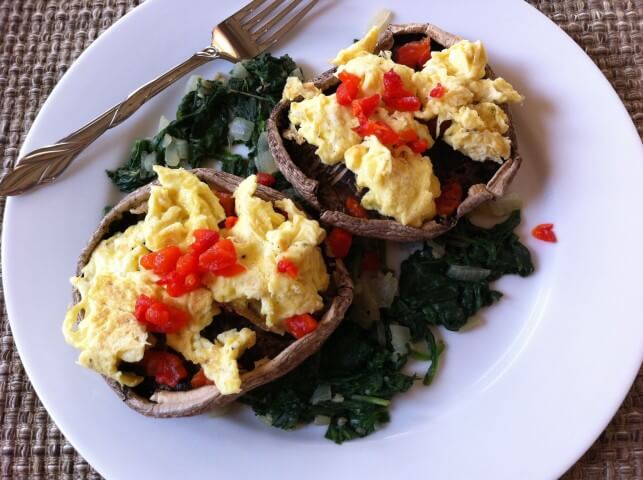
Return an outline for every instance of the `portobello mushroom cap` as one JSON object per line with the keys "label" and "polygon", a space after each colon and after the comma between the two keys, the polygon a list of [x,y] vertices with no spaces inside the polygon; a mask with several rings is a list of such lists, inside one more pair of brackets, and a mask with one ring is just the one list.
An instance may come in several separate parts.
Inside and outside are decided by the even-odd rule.
{"label": "portobello mushroom cap", "polygon": [[[355,176],[342,163],[332,166],[324,165],[315,153],[315,147],[306,143],[299,145],[295,142],[284,138],[282,134],[289,126],[288,114],[291,102],[283,99],[274,108],[269,119],[267,128],[270,148],[278,166],[285,177],[309,204],[320,212],[320,219],[323,224],[341,227],[357,235],[401,242],[410,242],[434,238],[453,228],[459,219],[486,201],[502,196],[518,171],[521,161],[515,132],[509,107],[505,104],[500,106],[509,117],[509,129],[507,134],[511,141],[511,153],[509,158],[501,164],[491,161],[480,162],[474,161],[454,150],[439,138],[429,151],[436,174],[441,182],[456,178],[467,195],[452,216],[440,216],[426,222],[420,227],[405,226],[389,217],[384,217],[371,210],[367,211],[369,215],[367,219],[353,217],[346,212],[345,201],[348,196],[361,197],[355,183]],[[401,25],[389,25],[381,35],[375,51],[391,50],[408,42],[429,36],[433,50],[449,47],[463,39],[430,24],[405,24]],[[314,79],[315,86],[325,92],[333,92],[340,83],[333,68]],[[485,78],[497,78],[491,68],[487,65]],[[435,138],[435,120],[427,125]]]}
{"label": "portobello mushroom cap", "polygon": [[[199,414],[230,403],[247,392],[272,381],[292,370],[312,354],[315,353],[340,323],[353,298],[353,287],[349,273],[340,259],[326,258],[331,280],[328,291],[332,296],[326,302],[318,327],[315,331],[291,342],[273,358],[251,370],[241,374],[242,388],[238,394],[222,395],[213,384],[186,391],[169,391],[157,389],[149,400],[135,392],[132,388],[122,385],[110,378],[104,378],[113,391],[130,407],[147,416],[160,418],[190,416]],[[146,185],[131,193],[121,200],[103,219],[80,255],[77,266],[77,275],[81,274],[93,251],[103,239],[109,237],[119,223],[127,222],[127,217],[133,213],[139,215],[145,212],[152,185]],[[209,169],[195,169],[191,171],[201,180],[217,191],[232,193],[243,179],[230,174]],[[265,186],[258,185],[256,195],[264,200],[274,201],[286,198],[280,193]],[[73,293],[74,303],[80,302],[80,293],[74,288]],[[257,344],[261,343],[264,332],[257,330]],[[82,312],[78,320],[82,320]]]}

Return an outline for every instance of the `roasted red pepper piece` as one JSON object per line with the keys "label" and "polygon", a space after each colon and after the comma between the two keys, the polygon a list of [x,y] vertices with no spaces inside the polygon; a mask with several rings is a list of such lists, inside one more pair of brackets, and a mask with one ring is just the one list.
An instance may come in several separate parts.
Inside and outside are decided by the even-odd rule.
{"label": "roasted red pepper piece", "polygon": [[353,197],[347,197],[345,201],[345,206],[348,214],[354,217],[361,218],[368,218],[368,214],[366,210],[362,206],[359,201],[359,200]]}
{"label": "roasted red pepper piece", "polygon": [[141,362],[147,376],[154,377],[155,381],[159,384],[165,385],[174,388],[182,379],[186,378],[188,373],[181,358],[174,353],[157,350],[147,350]]}
{"label": "roasted red pepper piece", "polygon": [[415,96],[405,96],[403,97],[387,98],[385,102],[387,106],[395,110],[409,112],[413,112],[421,110],[421,103],[419,99]]}
{"label": "roasted red pepper piece", "polygon": [[353,100],[352,103],[352,109],[353,115],[359,119],[365,118],[370,116],[375,110],[378,106],[381,98],[379,94],[375,94],[371,96]]}
{"label": "roasted red pepper piece", "polygon": [[234,197],[230,194],[226,192],[216,192],[216,194],[223,209],[224,209],[226,216],[232,216],[236,215],[235,210],[235,202]]}
{"label": "roasted red pepper piece", "polygon": [[375,135],[383,145],[395,145],[400,143],[399,135],[388,125],[382,121],[374,121],[367,120],[360,122],[360,126],[355,129],[356,133],[363,137],[371,135]]}
{"label": "roasted red pepper piece", "polygon": [[425,152],[428,148],[428,144],[425,140],[421,139],[417,139],[408,143],[408,146],[416,153],[421,153]]}
{"label": "roasted red pepper piece", "polygon": [[176,246],[169,246],[155,252],[152,252],[141,257],[140,263],[143,268],[154,271],[158,275],[163,275],[173,271],[181,254],[180,249]]}
{"label": "roasted red pepper piece", "polygon": [[401,64],[405,65],[411,68],[422,68],[427,61],[431,58],[430,44],[430,40],[428,37],[422,40],[406,43],[395,50],[393,57],[395,62]]}
{"label": "roasted red pepper piece", "polygon": [[447,90],[446,89],[441,83],[437,83],[437,84],[429,93],[430,97],[436,98],[440,98],[445,94]]}
{"label": "roasted red pepper piece", "polygon": [[449,181],[441,186],[441,195],[436,200],[436,214],[446,216],[454,213],[462,201],[463,195],[463,190],[461,185],[455,181]]}
{"label": "roasted red pepper piece", "polygon": [[277,269],[279,273],[283,273],[289,275],[291,278],[296,279],[299,273],[299,269],[296,263],[289,259],[281,259],[277,265]]}
{"label": "roasted red pepper piece", "polygon": [[359,76],[343,71],[338,76],[341,82],[336,91],[336,99],[339,104],[346,106],[351,105],[352,101],[357,97],[361,80]]}
{"label": "roasted red pepper piece", "polygon": [[296,315],[285,320],[284,323],[287,331],[297,339],[301,338],[311,332],[317,329],[318,323],[315,318],[308,314],[304,314],[300,315]]}
{"label": "roasted red pepper piece", "polygon": [[271,186],[275,184],[276,182],[276,178],[272,175],[268,173],[263,172],[259,172],[258,174],[257,172],[257,182],[262,185],[267,186]]}
{"label": "roasted red pepper piece", "polygon": [[555,243],[557,242],[557,238],[553,229],[554,225],[551,223],[546,223],[538,225],[532,230],[532,234],[535,238],[546,242]]}
{"label": "roasted red pepper piece", "polygon": [[350,250],[352,243],[352,234],[341,227],[334,227],[328,236],[327,241],[331,254],[337,258],[343,258],[347,256]]}
{"label": "roasted red pepper piece", "polygon": [[218,272],[233,266],[237,263],[237,259],[236,250],[233,242],[228,239],[222,239],[199,256],[199,268],[203,271],[207,271],[216,274]]}
{"label": "roasted red pepper piece", "polygon": [[198,388],[207,385],[212,385],[213,383],[205,374],[202,367],[192,378],[190,382],[193,389],[194,388]]}
{"label": "roasted red pepper piece", "polygon": [[137,299],[134,313],[137,320],[145,325],[148,332],[161,333],[176,333],[186,326],[189,321],[189,315],[184,311],[175,307],[168,305],[141,294]]}
{"label": "roasted red pepper piece", "polygon": [[391,109],[402,111],[416,111],[420,110],[421,106],[420,100],[405,88],[401,77],[393,69],[384,74],[383,78],[384,88],[383,101]]}
{"label": "roasted red pepper piece", "polygon": [[225,221],[225,227],[226,229],[230,229],[234,227],[238,221],[238,217],[234,216],[229,216],[231,217],[227,217]]}
{"label": "roasted red pepper piece", "polygon": [[205,229],[199,229],[194,232],[195,239],[193,244],[188,247],[188,251],[193,253],[200,254],[202,253],[212,246],[219,240],[220,236],[218,232],[213,230]]}

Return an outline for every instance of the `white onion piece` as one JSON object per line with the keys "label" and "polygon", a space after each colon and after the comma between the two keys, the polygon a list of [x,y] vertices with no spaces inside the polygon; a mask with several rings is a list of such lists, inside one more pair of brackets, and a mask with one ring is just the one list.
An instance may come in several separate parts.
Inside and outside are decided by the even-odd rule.
{"label": "white onion piece", "polygon": [[393,273],[387,272],[386,274],[378,273],[371,281],[376,298],[377,303],[380,308],[389,308],[393,302],[398,290],[398,280]]}
{"label": "white onion piece", "polygon": [[436,241],[432,240],[428,240],[427,239],[426,244],[432,248],[432,254],[433,258],[437,259],[441,258],[446,254],[446,250],[444,246],[437,243]]}
{"label": "white onion piece", "polygon": [[324,415],[317,415],[314,417],[313,424],[316,425],[329,425],[331,420],[331,417]]}
{"label": "white onion piece", "polygon": [[151,172],[153,171],[153,166],[156,165],[156,153],[154,152],[147,152],[142,156],[141,160],[141,164],[144,170]]}
{"label": "white onion piece", "polygon": [[176,143],[172,141],[168,145],[165,150],[165,164],[169,167],[178,167],[180,162],[180,158],[177,145]]}
{"label": "white onion piece", "polygon": [[329,384],[319,384],[314,391],[311,397],[310,402],[311,404],[315,405],[321,402],[327,401],[331,400],[332,396],[331,388]]}
{"label": "white onion piece", "polygon": [[392,11],[388,9],[381,9],[375,13],[368,23],[367,32],[371,30],[373,27],[377,27],[380,31],[387,27],[391,20],[392,16]]}
{"label": "white onion piece", "polygon": [[395,324],[391,324],[389,327],[391,334],[391,343],[395,352],[401,355],[405,355],[408,353],[409,349],[408,345],[411,339],[410,329],[404,326]]}
{"label": "white onion piece", "polygon": [[187,84],[186,82],[185,90],[184,94],[187,94],[193,91],[197,90],[198,87],[200,82],[203,78],[202,76],[198,75],[191,75],[189,78]]}
{"label": "white onion piece", "polygon": [[242,62],[239,62],[235,64],[230,73],[230,76],[234,78],[242,79],[246,78],[249,74],[248,70],[245,67]]}
{"label": "white onion piece", "polygon": [[168,134],[165,134],[161,143],[161,145],[163,148],[167,148],[172,142],[173,141],[173,137]]}
{"label": "white onion piece", "polygon": [[513,211],[522,209],[523,204],[522,200],[514,191],[504,196],[488,202],[486,204],[490,213],[495,216],[502,217],[511,214]]}
{"label": "white onion piece", "polygon": [[455,280],[471,282],[476,282],[484,280],[491,274],[491,270],[478,267],[455,265],[450,265],[446,273],[446,276]]}
{"label": "white onion piece", "polygon": [[163,130],[169,125],[170,121],[171,120],[167,119],[164,115],[162,115],[159,120],[158,130],[159,132]]}
{"label": "white onion piece", "polygon": [[189,145],[187,141],[183,139],[174,139],[173,143],[177,144],[176,145],[178,155],[181,160],[187,160],[189,156]]}
{"label": "white onion piece", "polygon": [[272,174],[277,172],[278,168],[270,151],[268,143],[268,136],[266,132],[262,132],[257,141],[257,155],[255,161],[256,166],[258,171]]}
{"label": "white onion piece", "polygon": [[304,75],[302,69],[299,67],[294,68],[289,74],[289,76],[293,76],[299,78],[303,83],[304,79]]}
{"label": "white onion piece", "polygon": [[255,126],[254,122],[249,121],[241,117],[235,117],[232,121],[229,126],[229,137],[234,141],[247,142],[252,136]]}

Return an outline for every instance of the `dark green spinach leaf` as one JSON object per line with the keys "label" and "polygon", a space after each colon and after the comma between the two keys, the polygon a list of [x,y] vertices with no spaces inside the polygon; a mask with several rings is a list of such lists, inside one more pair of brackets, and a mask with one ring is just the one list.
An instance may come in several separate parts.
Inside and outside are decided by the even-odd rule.
{"label": "dark green spinach leaf", "polygon": [[[110,178],[121,191],[129,192],[153,180],[156,176],[149,165],[144,165],[142,161],[145,154],[155,152],[155,164],[165,166],[166,138],[170,137],[175,141],[185,141],[187,146],[182,151],[178,167],[195,168],[201,166],[206,159],[221,159],[223,171],[245,177],[257,172],[254,160],[257,154],[257,143],[260,135],[265,131],[267,120],[272,109],[280,99],[287,77],[297,68],[294,62],[288,55],[278,58],[264,53],[254,59],[243,62],[247,75],[243,78],[230,77],[226,79],[204,80],[199,81],[196,89],[186,94],[181,101],[174,119],[153,138],[137,141],[126,164],[116,170],[106,172]],[[234,143],[228,137],[229,125],[236,116],[255,123],[250,140],[244,144],[250,149],[247,157],[231,153],[230,148]],[[282,177],[276,186],[283,189],[290,186]]]}

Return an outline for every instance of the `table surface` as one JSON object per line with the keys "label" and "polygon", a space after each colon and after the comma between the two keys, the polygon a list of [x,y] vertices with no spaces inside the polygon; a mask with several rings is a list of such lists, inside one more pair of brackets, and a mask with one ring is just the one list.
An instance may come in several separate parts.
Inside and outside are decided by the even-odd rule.
{"label": "table surface", "polygon": [[[22,142],[40,107],[57,82],[82,51],[106,29],[144,0],[0,0],[0,155],[4,172],[12,167]],[[0,479],[101,479],[100,475],[89,466],[60,432],[38,399],[21,364],[11,333],[1,291],[2,313],[0,325]],[[643,5],[642,0],[529,0],[532,4],[556,23],[574,39],[596,63],[619,94],[643,138],[643,37],[642,33]],[[623,404],[610,424],[586,454],[564,475],[563,479],[643,479],[643,368]],[[0,198],[0,216],[4,210],[4,198]]]}

